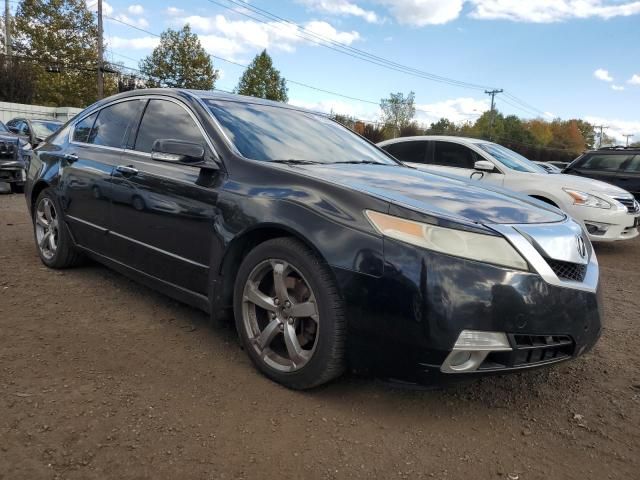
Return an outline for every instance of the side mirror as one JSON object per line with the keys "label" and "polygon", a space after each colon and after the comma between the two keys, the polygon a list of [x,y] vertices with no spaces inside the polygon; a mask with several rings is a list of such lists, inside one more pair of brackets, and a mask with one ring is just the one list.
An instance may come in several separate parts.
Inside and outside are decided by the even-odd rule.
{"label": "side mirror", "polygon": [[475,162],[474,167],[475,170],[483,172],[494,172],[495,170],[495,166],[490,161],[486,160],[479,160]]}
{"label": "side mirror", "polygon": [[152,149],[151,156],[152,160],[174,163],[180,163],[194,166],[215,168],[214,162],[206,162],[205,158],[205,149],[203,145],[184,141],[168,139],[159,139],[154,142]]}

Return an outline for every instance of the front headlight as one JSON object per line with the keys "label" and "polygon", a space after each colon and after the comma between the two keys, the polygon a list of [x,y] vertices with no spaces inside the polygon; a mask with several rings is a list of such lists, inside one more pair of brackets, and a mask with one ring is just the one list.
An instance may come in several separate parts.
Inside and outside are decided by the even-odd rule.
{"label": "front headlight", "polygon": [[594,195],[589,194],[585,192],[565,188],[563,189],[573,200],[573,204],[576,205],[606,209],[610,209],[612,204],[603,199]]}
{"label": "front headlight", "polygon": [[366,215],[371,223],[382,235],[423,248],[446,254],[521,270],[529,271],[528,264],[507,240],[499,236],[487,235],[437,226],[413,221],[372,211],[365,211]]}

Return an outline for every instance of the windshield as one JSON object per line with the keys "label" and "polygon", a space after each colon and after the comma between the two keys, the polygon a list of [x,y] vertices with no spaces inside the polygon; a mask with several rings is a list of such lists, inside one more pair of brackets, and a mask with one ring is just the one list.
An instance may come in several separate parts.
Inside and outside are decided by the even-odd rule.
{"label": "windshield", "polygon": [[488,153],[494,158],[506,167],[516,171],[532,173],[548,173],[545,169],[535,164],[523,156],[509,149],[497,144],[491,143],[477,143],[476,145],[483,150]]}
{"label": "windshield", "polygon": [[283,105],[282,107],[221,100],[204,100],[207,106],[221,125],[226,135],[244,157],[264,161],[287,161],[303,163],[372,163],[390,165],[398,164],[384,153],[346,128],[327,118]]}
{"label": "windshield", "polygon": [[54,133],[60,128],[62,124],[57,122],[36,121],[32,121],[32,128],[36,137],[41,138],[45,138]]}
{"label": "windshield", "polygon": [[9,132],[8,131],[5,125],[1,122],[0,123],[0,132],[7,133],[5,132]]}

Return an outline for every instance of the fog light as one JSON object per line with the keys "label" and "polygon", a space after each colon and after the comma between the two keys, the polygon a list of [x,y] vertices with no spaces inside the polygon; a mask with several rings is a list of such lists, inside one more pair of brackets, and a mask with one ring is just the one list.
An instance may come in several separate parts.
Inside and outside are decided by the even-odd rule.
{"label": "fog light", "polygon": [[456,373],[471,372],[477,370],[488,355],[494,351],[507,351],[512,350],[505,332],[488,332],[468,330],[464,330],[460,334],[451,352],[442,364],[441,369],[442,373]]}
{"label": "fog light", "polygon": [[585,222],[585,226],[589,234],[594,235],[605,235],[610,225],[606,224],[593,222]]}

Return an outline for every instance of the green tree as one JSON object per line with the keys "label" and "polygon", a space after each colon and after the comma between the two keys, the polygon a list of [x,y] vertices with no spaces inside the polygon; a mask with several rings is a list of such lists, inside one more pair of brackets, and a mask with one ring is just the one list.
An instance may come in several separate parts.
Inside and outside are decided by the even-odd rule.
{"label": "green tree", "polygon": [[160,44],[154,49],[152,53],[140,62],[139,67],[140,71],[150,79],[146,84],[150,87],[185,88],[207,90],[213,89],[217,75],[210,57],[203,48],[197,35],[191,32],[191,27],[187,24],[180,30],[168,29],[161,34]]}
{"label": "green tree", "polygon": [[384,123],[391,132],[391,136],[396,137],[402,129],[407,127],[412,121],[415,115],[415,95],[413,91],[405,97],[403,93],[391,93],[389,97],[381,100],[380,105],[382,112],[382,118]]}
{"label": "green tree", "polygon": [[435,122],[431,123],[429,127],[425,133],[429,135],[454,135],[458,133],[458,129],[455,123],[446,118],[442,118]]}
{"label": "green tree", "polygon": [[256,55],[251,63],[244,72],[235,90],[238,94],[262,98],[286,103],[288,100],[286,80],[283,78],[278,70],[274,68],[272,59],[264,49],[260,54]]}
{"label": "green tree", "polygon": [[85,0],[22,0],[18,7],[14,21],[15,53],[32,61],[36,88],[34,102],[48,105],[57,105],[81,107],[93,102],[97,96],[96,68],[97,64],[97,28],[92,14],[87,8]]}
{"label": "green tree", "polygon": [[584,120],[578,119],[569,120],[575,122],[578,129],[581,133],[584,140],[587,148],[591,149],[594,148],[595,142],[595,133],[594,128],[592,124]]}

